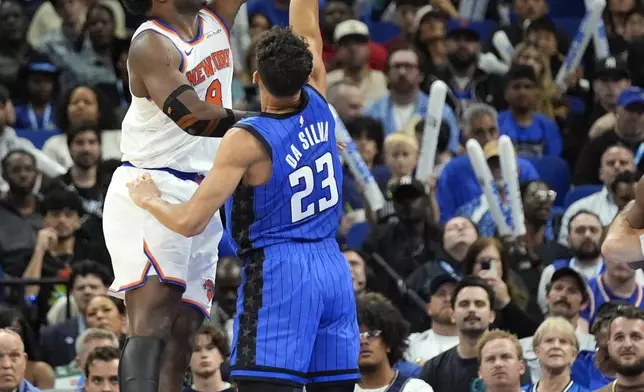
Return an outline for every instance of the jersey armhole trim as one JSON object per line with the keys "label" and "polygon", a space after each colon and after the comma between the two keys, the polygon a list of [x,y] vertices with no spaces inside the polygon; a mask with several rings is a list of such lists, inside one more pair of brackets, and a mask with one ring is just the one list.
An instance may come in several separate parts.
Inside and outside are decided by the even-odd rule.
{"label": "jersey armhole trim", "polygon": [[325,97],[314,87],[310,84],[308,83],[304,85],[308,87],[312,90],[326,103],[328,103]]}
{"label": "jersey armhole trim", "polygon": [[172,39],[171,39],[155,29],[150,28],[140,31],[136,36],[132,38],[132,42],[140,37],[146,32],[151,32],[157,34],[170,42],[175,48],[179,54],[181,58],[181,60],[179,66],[179,71],[184,74],[186,64],[185,57],[183,53],[177,46]]}
{"label": "jersey armhole trim", "polygon": [[206,12],[220,23],[224,29],[228,37],[229,41],[231,41],[231,28],[219,14],[211,5],[207,5],[202,9]]}
{"label": "jersey armhole trim", "polygon": [[240,128],[245,130],[252,134],[263,146],[269,156],[270,159],[273,160],[273,155],[272,148],[266,138],[253,126],[249,124],[245,123],[237,123],[232,127]]}

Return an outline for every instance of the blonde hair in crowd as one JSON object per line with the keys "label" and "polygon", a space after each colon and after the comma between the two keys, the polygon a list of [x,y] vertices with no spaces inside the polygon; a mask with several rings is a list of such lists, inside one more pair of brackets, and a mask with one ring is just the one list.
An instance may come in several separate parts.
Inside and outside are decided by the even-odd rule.
{"label": "blonde hair in crowd", "polygon": [[393,146],[401,144],[405,144],[410,147],[417,152],[419,151],[419,146],[418,141],[416,137],[406,133],[400,132],[396,132],[387,136],[384,141],[384,148],[385,152],[393,147]]}
{"label": "blonde hair in crowd", "polygon": [[550,317],[545,320],[538,328],[535,333],[533,339],[533,347],[535,350],[541,343],[546,335],[551,332],[556,333],[566,338],[575,348],[578,353],[579,349],[579,344],[574,327],[572,325],[569,321],[561,317]]}
{"label": "blonde hair in crowd", "polygon": [[497,329],[493,329],[485,332],[478,341],[477,344],[478,358],[480,362],[482,360],[481,356],[482,350],[486,344],[492,341],[497,340],[507,340],[511,341],[516,350],[517,355],[519,360],[523,360],[523,352],[519,340],[516,335],[502,330]]}

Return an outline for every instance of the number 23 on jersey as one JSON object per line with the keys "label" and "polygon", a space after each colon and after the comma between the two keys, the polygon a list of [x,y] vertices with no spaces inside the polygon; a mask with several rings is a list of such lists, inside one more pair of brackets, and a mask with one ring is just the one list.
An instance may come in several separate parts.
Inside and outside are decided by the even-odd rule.
{"label": "number 23 on jersey", "polygon": [[[289,175],[289,181],[292,188],[303,184],[305,188],[293,194],[291,198],[291,219],[292,223],[298,222],[311,216],[316,212],[322,212],[334,206],[338,203],[339,199],[337,184],[335,177],[332,154],[329,151],[314,161],[314,167],[308,166],[304,166],[296,170]],[[328,189],[329,193],[328,198],[324,196],[313,202],[304,205],[304,199],[312,194],[316,189],[316,180],[319,176],[323,178],[319,185],[320,189],[317,193],[322,193],[321,191]]]}

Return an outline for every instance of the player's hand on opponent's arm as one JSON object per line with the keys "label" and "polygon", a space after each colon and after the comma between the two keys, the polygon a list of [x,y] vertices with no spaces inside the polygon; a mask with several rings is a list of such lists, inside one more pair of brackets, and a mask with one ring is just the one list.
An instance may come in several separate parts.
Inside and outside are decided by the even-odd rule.
{"label": "player's hand on opponent's arm", "polygon": [[146,203],[151,199],[160,198],[161,194],[159,189],[149,173],[145,173],[128,183],[127,186],[130,196],[136,205],[145,209]]}

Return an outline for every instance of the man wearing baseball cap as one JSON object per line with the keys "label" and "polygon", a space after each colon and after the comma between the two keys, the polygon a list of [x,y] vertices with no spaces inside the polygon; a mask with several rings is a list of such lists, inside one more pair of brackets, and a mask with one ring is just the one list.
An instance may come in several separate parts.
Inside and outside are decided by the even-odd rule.
{"label": "man wearing baseball cap", "polygon": [[566,149],[563,154],[569,162],[574,163],[580,151],[589,138],[598,136],[605,131],[614,129],[617,100],[623,90],[631,85],[631,76],[627,64],[618,57],[610,57],[596,62],[594,77],[592,81],[592,88],[595,99],[592,107],[582,113],[570,113],[567,127],[569,131],[564,136]]}
{"label": "man wearing baseball cap", "polygon": [[[550,282],[548,283],[546,298],[549,310],[548,317],[561,317],[569,321],[576,330],[577,338],[579,342],[579,351],[583,352],[587,351],[593,353],[595,348],[595,341],[593,336],[583,331],[579,324],[581,317],[581,312],[589,305],[589,295],[585,279],[577,272],[571,268],[565,267],[555,271]],[[537,382],[541,378],[540,367],[533,345],[533,337],[531,336],[520,340],[523,349],[525,361],[528,366],[531,379],[533,383]],[[573,364],[573,380],[587,387],[586,383],[575,376],[575,364]]]}
{"label": "man wearing baseball cap", "polygon": [[599,169],[602,156],[606,149],[617,144],[628,146],[634,153],[636,166],[640,172],[644,170],[644,144],[640,143],[644,141],[644,89],[637,87],[628,87],[623,90],[617,100],[615,128],[589,141],[582,150],[578,157],[573,177],[573,184],[577,185],[584,184],[601,184],[599,177]]}
{"label": "man wearing baseball cap", "polygon": [[453,319],[453,309],[451,305],[451,301],[456,285],[458,281],[455,275],[445,273],[437,276],[431,280],[428,286],[420,294],[427,303],[426,309],[428,315],[432,321],[432,328],[420,333],[414,333],[409,336],[409,347],[405,354],[405,358],[409,361],[422,365],[429,360],[447,350],[455,346],[459,343],[458,332]]}
{"label": "man wearing baseball cap", "polygon": [[340,63],[340,68],[330,72],[327,76],[327,82],[329,86],[339,82],[344,79],[347,79],[359,86],[364,99],[363,105],[368,105],[381,98],[387,94],[387,81],[383,72],[369,68],[369,59],[371,50],[369,44],[369,29],[367,25],[359,20],[349,19],[338,24],[335,29],[334,34],[334,39],[337,49],[337,57]]}

